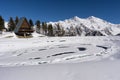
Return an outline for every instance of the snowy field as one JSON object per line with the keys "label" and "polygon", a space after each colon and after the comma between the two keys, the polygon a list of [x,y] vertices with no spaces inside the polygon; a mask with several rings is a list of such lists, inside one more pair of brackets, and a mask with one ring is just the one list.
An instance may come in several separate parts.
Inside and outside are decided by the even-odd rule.
{"label": "snowy field", "polygon": [[0,36],[0,80],[120,80],[120,68],[119,70],[120,64],[120,60],[119,62],[120,56],[120,37],[118,36],[111,36],[91,37],[48,37],[40,35],[36,35],[32,38],[18,38],[12,33],[5,34],[1,35]]}

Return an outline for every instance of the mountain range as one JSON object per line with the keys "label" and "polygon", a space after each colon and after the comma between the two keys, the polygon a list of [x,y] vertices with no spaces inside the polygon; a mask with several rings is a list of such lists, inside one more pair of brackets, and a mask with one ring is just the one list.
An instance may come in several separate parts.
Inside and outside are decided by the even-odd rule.
{"label": "mountain range", "polygon": [[78,35],[85,36],[96,36],[96,35],[98,36],[102,35],[106,36],[111,35],[119,35],[120,33],[120,24],[115,24],[111,23],[99,18],[93,16],[87,17],[89,18],[83,18],[85,19],[81,18],[80,18],[76,16],[74,17],[69,19],[65,19],[64,21],[53,22],[49,22],[48,24],[52,24],[54,26],[52,27],[57,27],[58,25],[62,28],[64,28],[67,33],[69,29],[69,32],[71,28],[73,30],[74,28],[74,31],[70,31],[73,32]]}

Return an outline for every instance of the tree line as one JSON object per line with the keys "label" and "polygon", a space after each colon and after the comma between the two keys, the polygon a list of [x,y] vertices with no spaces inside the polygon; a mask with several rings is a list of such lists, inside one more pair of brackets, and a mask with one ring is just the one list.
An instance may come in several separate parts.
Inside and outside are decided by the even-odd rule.
{"label": "tree line", "polygon": [[[28,22],[31,28],[32,28],[33,30],[34,28],[37,33],[49,36],[62,36],[64,33],[63,27],[62,30],[59,25],[60,24],[56,24],[57,27],[53,27],[52,24],[47,24],[46,22],[42,22],[39,20],[36,21],[35,24],[34,24],[32,19],[29,19]],[[13,32],[16,27],[16,26],[19,21],[19,19],[17,15],[15,19],[14,19],[11,17],[10,16],[9,21],[7,25],[8,25],[8,28],[5,28],[5,22],[2,16],[0,16],[0,31],[4,30],[4,29],[9,32]]]}
{"label": "tree line", "polygon": [[[9,32],[13,32],[16,27],[17,23],[19,22],[19,19],[17,15],[16,17],[15,20],[11,16],[8,23],[7,26],[9,26],[7,28],[5,27],[5,22],[2,16],[0,16],[0,31],[5,30]],[[37,31],[37,33],[41,33],[41,31],[39,31],[41,29],[41,24],[39,20],[36,21],[35,24],[36,25],[36,31]],[[43,29],[44,31],[43,32],[44,32],[44,34],[47,34],[47,25],[46,22],[42,22]],[[29,19],[29,21],[28,22],[31,28],[34,28],[34,24],[32,19]],[[27,19],[26,19],[27,20]],[[38,30],[37,30],[38,29]],[[50,30],[49,30],[50,31]],[[52,32],[52,31],[51,32]],[[52,33],[51,33],[52,34]]]}

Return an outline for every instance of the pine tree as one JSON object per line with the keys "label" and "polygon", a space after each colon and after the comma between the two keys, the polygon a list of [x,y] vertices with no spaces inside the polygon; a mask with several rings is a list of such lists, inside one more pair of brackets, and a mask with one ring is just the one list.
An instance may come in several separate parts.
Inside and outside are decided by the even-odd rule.
{"label": "pine tree", "polygon": [[16,16],[15,22],[16,26],[19,20],[18,16]]}
{"label": "pine tree", "polygon": [[41,29],[40,22],[38,19],[35,24],[36,26],[36,32],[39,33],[40,33],[40,27]]}
{"label": "pine tree", "polygon": [[70,26],[70,36],[76,36],[76,32],[74,27],[72,26]]}
{"label": "pine tree", "polygon": [[42,22],[42,27],[45,35],[47,35],[47,23],[46,22]]}
{"label": "pine tree", "polygon": [[2,31],[2,29],[5,29],[4,22],[4,18],[3,20],[2,16],[0,16],[0,31]]}
{"label": "pine tree", "polygon": [[34,26],[32,19],[30,19],[29,22],[30,26]]}
{"label": "pine tree", "polygon": [[62,26],[61,32],[61,36],[64,36],[65,35],[65,31],[63,27]]}
{"label": "pine tree", "polygon": [[48,27],[48,36],[54,36],[53,33],[53,29],[52,24],[49,24]]}
{"label": "pine tree", "polygon": [[31,29],[32,29],[34,25],[32,19],[30,19],[29,22]]}
{"label": "pine tree", "polygon": [[57,23],[57,32],[58,36],[62,36],[62,30],[59,23],[58,25]]}
{"label": "pine tree", "polygon": [[8,30],[10,31],[14,31],[14,30],[16,26],[14,22],[12,17],[10,17],[10,19],[8,23]]}

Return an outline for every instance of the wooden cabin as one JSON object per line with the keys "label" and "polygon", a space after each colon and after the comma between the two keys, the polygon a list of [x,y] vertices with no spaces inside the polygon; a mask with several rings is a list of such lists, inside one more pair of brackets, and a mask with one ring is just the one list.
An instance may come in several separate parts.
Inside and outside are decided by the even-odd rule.
{"label": "wooden cabin", "polygon": [[18,22],[14,31],[16,35],[21,36],[27,36],[32,35],[30,34],[34,32],[33,27],[32,29],[26,18],[22,17],[24,18],[20,18],[19,22]]}

